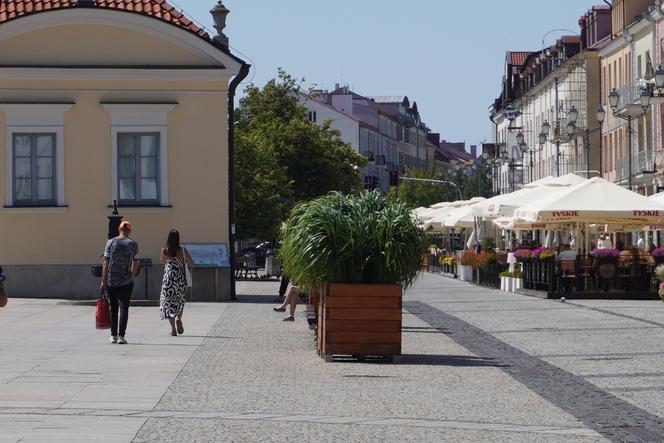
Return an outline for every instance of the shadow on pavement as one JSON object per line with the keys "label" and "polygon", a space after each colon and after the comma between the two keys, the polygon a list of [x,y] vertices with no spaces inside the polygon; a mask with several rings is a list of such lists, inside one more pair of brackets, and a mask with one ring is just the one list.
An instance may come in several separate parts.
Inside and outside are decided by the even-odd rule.
{"label": "shadow on pavement", "polygon": [[420,333],[443,334],[450,334],[451,332],[442,328],[428,327],[416,327],[402,326],[402,333]]}
{"label": "shadow on pavement", "polygon": [[281,302],[277,300],[277,294],[267,295],[245,295],[237,294],[237,300],[233,303],[256,303],[261,304],[259,303],[270,304],[280,304]]}
{"label": "shadow on pavement", "polygon": [[489,358],[459,355],[442,355],[420,354],[402,354],[400,360],[399,364],[406,365],[425,365],[448,366],[471,367],[506,367],[507,365],[502,364],[493,359]]}

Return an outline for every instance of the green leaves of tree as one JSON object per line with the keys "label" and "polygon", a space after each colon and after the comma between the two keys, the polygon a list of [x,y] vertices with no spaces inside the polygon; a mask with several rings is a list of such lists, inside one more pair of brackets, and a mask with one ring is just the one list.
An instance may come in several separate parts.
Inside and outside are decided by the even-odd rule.
{"label": "green leaves of tree", "polygon": [[320,126],[307,120],[307,108],[298,100],[302,91],[300,82],[279,69],[278,77],[268,82],[262,89],[252,85],[248,86],[236,112],[236,219],[238,239],[254,238],[275,239],[280,225],[295,204],[326,194],[331,191],[353,192],[361,188],[360,167],[365,164],[365,159],[339,138],[340,134],[327,124]]}
{"label": "green leaves of tree", "polygon": [[[453,173],[438,174],[434,171],[428,171],[412,169],[406,170],[405,177],[451,181],[459,186],[465,200],[477,196],[487,197],[491,196],[492,188],[491,178],[486,178],[491,169],[481,166],[473,169],[460,170]],[[429,206],[438,202],[459,200],[459,192],[451,185],[445,184],[405,181],[401,181],[399,186],[398,195],[395,189],[390,190],[390,198],[406,203],[409,207],[414,208],[424,206]]]}

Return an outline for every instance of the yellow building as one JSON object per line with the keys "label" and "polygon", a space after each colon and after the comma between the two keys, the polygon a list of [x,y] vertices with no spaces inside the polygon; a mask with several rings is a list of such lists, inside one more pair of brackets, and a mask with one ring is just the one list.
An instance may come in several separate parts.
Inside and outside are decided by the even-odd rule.
{"label": "yellow building", "polygon": [[[99,280],[91,276],[90,265],[98,263],[107,236],[107,218],[115,200],[122,216],[134,224],[133,238],[138,242],[141,255],[158,265],[159,253],[171,228],[179,229],[184,243],[230,244],[231,221],[229,214],[232,176],[228,121],[235,85],[245,76],[248,65],[231,54],[223,31],[226,9],[217,4],[217,36],[211,37],[167,3],[161,0],[91,1],[1,1],[0,6],[0,153],[0,195],[5,200],[0,212],[0,260],[8,277],[6,286],[11,296],[85,298],[98,292]],[[230,269],[194,271],[194,298],[220,300],[230,298],[232,285]],[[158,297],[162,269],[157,265],[136,280],[135,298]]]}

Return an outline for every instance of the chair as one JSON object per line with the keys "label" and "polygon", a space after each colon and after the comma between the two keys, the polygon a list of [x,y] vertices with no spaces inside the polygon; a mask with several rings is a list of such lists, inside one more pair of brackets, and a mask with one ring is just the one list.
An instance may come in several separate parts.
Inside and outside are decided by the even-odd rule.
{"label": "chair", "polygon": [[579,261],[579,278],[583,280],[584,288],[582,288],[586,291],[596,291],[596,286],[594,281],[593,262],[592,258],[581,258]]}
{"label": "chair", "polygon": [[567,282],[577,280],[576,267],[576,259],[564,259],[559,261],[559,291],[562,290],[566,291],[567,286]]}
{"label": "chair", "polygon": [[245,263],[244,262],[244,257],[234,257],[233,261],[233,265],[234,275],[237,279],[243,275]]}
{"label": "chair", "polygon": [[258,272],[259,266],[257,266],[257,258],[255,254],[251,253],[247,253],[245,256],[245,267],[244,265],[245,275],[243,275],[247,278],[254,278],[259,279]]}

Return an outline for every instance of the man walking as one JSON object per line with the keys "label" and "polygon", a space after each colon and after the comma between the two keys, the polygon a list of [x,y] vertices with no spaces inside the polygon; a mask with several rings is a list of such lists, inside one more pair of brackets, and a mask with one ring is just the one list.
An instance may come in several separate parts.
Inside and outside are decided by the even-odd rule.
{"label": "man walking", "polygon": [[[133,276],[137,274],[139,270],[138,244],[129,237],[132,230],[131,224],[127,221],[123,221],[119,227],[119,236],[109,240],[106,245],[103,257],[101,291],[107,291],[110,299],[112,323],[110,343],[126,344],[125,335],[128,319],[129,305],[134,285]],[[118,320],[118,310],[120,315]]]}

